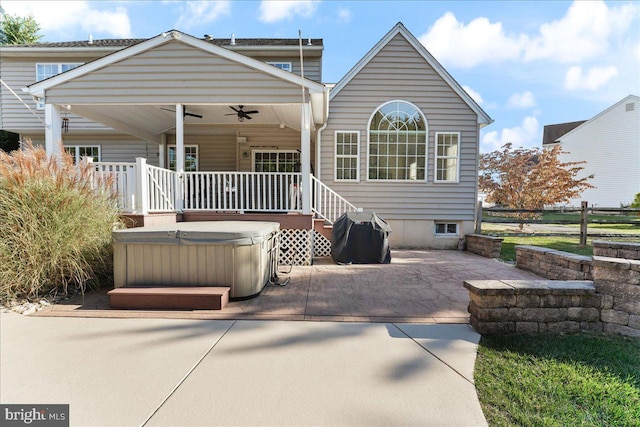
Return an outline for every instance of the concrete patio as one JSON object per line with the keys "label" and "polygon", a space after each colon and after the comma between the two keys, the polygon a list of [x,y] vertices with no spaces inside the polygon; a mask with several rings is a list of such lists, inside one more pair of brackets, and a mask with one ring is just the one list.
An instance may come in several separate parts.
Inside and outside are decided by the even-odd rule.
{"label": "concrete patio", "polygon": [[540,279],[536,275],[501,262],[481,257],[467,252],[439,250],[392,250],[392,263],[384,265],[337,265],[329,258],[318,258],[312,267],[294,267],[289,274],[280,274],[281,279],[291,278],[287,286],[266,286],[258,297],[242,301],[231,301],[223,311],[201,310],[188,311],[154,310],[115,310],[109,308],[107,290],[88,293],[83,299],[78,297],[37,312],[34,316],[83,317],[217,319],[283,320],[363,322],[458,323],[468,323],[469,317],[467,310],[468,292],[463,286],[463,281],[473,279]]}

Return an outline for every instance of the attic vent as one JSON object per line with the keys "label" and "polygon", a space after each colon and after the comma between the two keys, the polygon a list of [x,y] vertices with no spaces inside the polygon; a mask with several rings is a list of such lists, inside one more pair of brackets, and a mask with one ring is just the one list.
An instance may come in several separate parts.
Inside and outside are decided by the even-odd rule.
{"label": "attic vent", "polygon": [[625,106],[625,111],[627,112],[634,111],[635,107],[635,103],[627,103]]}

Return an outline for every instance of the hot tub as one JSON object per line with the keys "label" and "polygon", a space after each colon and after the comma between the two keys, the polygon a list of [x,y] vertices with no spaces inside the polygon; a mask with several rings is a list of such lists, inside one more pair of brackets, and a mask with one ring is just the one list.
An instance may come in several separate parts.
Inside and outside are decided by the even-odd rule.
{"label": "hot tub", "polygon": [[269,280],[274,272],[279,228],[279,223],[271,222],[241,221],[209,221],[207,222],[186,222],[160,226],[135,228],[113,231],[114,249],[114,284],[116,288],[126,286],[229,286],[231,298],[243,298],[258,294]]}

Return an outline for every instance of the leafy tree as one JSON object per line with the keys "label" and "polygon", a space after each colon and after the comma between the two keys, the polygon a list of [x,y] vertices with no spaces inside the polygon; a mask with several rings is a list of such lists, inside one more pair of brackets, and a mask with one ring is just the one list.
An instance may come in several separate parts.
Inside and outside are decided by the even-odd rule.
{"label": "leafy tree", "polygon": [[32,15],[25,17],[6,14],[2,8],[0,8],[0,45],[21,44],[33,44],[38,42],[43,37],[37,33],[41,30],[40,26]]}
{"label": "leafy tree", "polygon": [[637,193],[634,198],[633,202],[631,203],[630,207],[636,209],[640,209],[640,193]]}
{"label": "leafy tree", "polygon": [[[594,176],[577,178],[578,173],[585,168],[579,166],[587,162],[561,162],[558,156],[562,153],[560,145],[550,148],[512,149],[512,143],[507,143],[499,150],[481,155],[480,164],[479,189],[487,193],[487,201],[503,205],[512,209],[535,210],[543,209],[545,205],[565,203],[579,196],[585,189],[594,187],[586,181]],[[525,213],[515,215],[519,218],[531,216]]]}

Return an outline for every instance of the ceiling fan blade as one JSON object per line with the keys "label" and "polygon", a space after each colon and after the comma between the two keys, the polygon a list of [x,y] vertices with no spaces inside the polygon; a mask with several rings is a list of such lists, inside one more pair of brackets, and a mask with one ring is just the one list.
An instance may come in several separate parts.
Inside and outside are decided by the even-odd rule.
{"label": "ceiling fan blade", "polygon": [[166,108],[160,107],[160,109],[165,111],[174,112],[175,114],[175,110],[171,110]]}
{"label": "ceiling fan blade", "polygon": [[245,114],[256,114],[260,112],[257,110],[253,110],[251,111],[245,111]]}
{"label": "ceiling fan blade", "polygon": [[236,113],[228,113],[230,114],[225,114],[225,116],[238,116],[238,114]]}
{"label": "ceiling fan blade", "polygon": [[229,106],[229,108],[230,108],[236,112],[236,113],[240,113],[242,109],[242,107],[240,107],[240,110],[239,110],[232,106]]}
{"label": "ceiling fan blade", "polygon": [[245,114],[244,117],[245,118],[249,120],[253,119],[252,118],[251,116]]}
{"label": "ceiling fan blade", "polygon": [[190,116],[198,118],[203,118],[203,116],[198,114],[191,113],[185,112],[184,115],[186,116]]}

